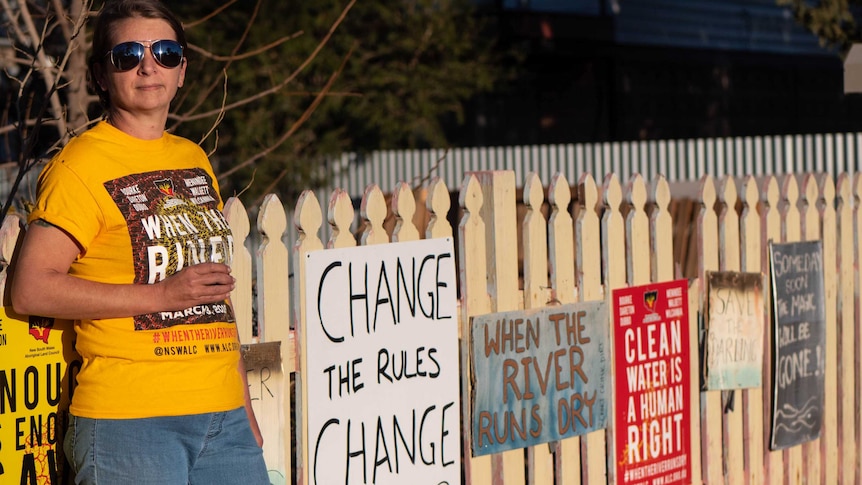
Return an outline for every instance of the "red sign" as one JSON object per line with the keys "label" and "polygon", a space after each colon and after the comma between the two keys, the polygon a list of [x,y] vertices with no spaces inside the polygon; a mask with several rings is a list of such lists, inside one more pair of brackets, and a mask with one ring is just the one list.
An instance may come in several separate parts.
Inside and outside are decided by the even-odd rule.
{"label": "red sign", "polygon": [[616,484],[691,484],[690,442],[691,424],[690,380],[689,328],[687,280],[678,280],[614,290],[612,304],[614,319],[614,409],[615,421],[614,432],[616,475]]}

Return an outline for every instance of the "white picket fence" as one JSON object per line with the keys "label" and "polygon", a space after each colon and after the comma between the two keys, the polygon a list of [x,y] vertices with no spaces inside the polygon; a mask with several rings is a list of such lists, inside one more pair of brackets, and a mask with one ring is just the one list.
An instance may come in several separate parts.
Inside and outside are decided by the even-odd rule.
{"label": "white picket fence", "polygon": [[[292,212],[299,237],[288,246],[279,243],[286,228],[286,209],[276,196],[269,196],[259,210],[255,231],[259,232],[262,246],[234,259],[239,284],[233,297],[245,341],[252,335],[252,307],[256,305],[261,342],[281,341],[284,395],[289,395],[291,373],[296,374],[296,448],[291,448],[291,427],[282,425],[292,414],[288,398],[273,413],[259,412],[262,425],[279,434],[278,462],[286,468],[299,467],[295,483],[309,483],[301,461],[309,449],[302,408],[312,404],[304,401],[303,343],[297,332],[305,318],[302,255],[310,251],[455,235],[459,270],[463,396],[470,396],[468,323],[470,316],[499,311],[605,298],[616,288],[678,278],[678,261],[674,261],[673,221],[669,212],[672,196],[669,182],[661,175],[650,182],[636,173],[624,186],[614,173],[605,177],[600,187],[588,173],[581,176],[576,185],[576,208],[569,212],[573,194],[565,174],[556,174],[547,188],[536,173],[527,174],[522,184],[525,212],[518,216],[514,171],[468,172],[459,188],[459,207],[451,208],[448,186],[439,178],[426,185],[425,211],[419,211],[413,190],[406,182],[395,186],[389,205],[381,189],[372,183],[356,208],[345,190],[335,190],[322,206],[314,192],[305,191]],[[700,211],[694,219],[697,276],[691,291],[691,330],[697,330],[697,313],[703,306],[703,281],[707,270],[747,271],[768,274],[767,241],[823,240],[826,293],[826,385],[823,433],[818,440],[783,451],[768,451],[771,338],[764,339],[764,388],[740,390],[734,410],[722,407],[721,391],[699,391],[697,331],[690,332],[692,394],[688,403],[694,411],[691,458],[694,483],[860,483],[860,397],[857,384],[862,374],[862,332],[857,331],[860,286],[857,268],[862,257],[857,240],[862,223],[862,176],[805,173],[776,177],[701,177],[696,195]],[[462,455],[465,484],[537,484],[618,483],[614,473],[615,457],[611,453],[612,428],[556,443],[489,456],[471,457],[469,399],[462,406]],[[239,240],[250,231],[245,209],[234,199],[227,204],[227,215]],[[461,214],[457,227],[450,226],[445,217],[454,208]],[[252,301],[251,264],[256,265],[257,302]],[[396,221],[389,232],[383,226],[388,217]],[[321,237],[323,226],[330,226],[330,238]],[[771,328],[767,307],[764,328]]]}

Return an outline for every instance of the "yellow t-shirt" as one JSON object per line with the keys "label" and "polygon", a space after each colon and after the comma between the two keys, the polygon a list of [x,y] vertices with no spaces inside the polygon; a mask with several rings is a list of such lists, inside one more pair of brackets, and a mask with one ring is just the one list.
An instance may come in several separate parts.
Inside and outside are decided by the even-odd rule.
{"label": "yellow t-shirt", "polygon": [[[201,148],[188,140],[166,133],[158,140],[140,140],[103,122],[74,139],[47,165],[40,176],[36,207],[28,220],[42,219],[66,231],[81,246],[81,253],[70,269],[70,274],[87,280],[118,284],[153,284],[185,267],[204,261],[224,262],[232,252],[233,241],[229,227],[221,212],[222,204],[210,163]],[[204,413],[234,409],[243,405],[242,381],[238,372],[239,342],[232,310],[226,302],[173,311],[122,318],[75,321],[77,348],[83,360],[69,410],[76,416],[95,418],[136,418]]]}

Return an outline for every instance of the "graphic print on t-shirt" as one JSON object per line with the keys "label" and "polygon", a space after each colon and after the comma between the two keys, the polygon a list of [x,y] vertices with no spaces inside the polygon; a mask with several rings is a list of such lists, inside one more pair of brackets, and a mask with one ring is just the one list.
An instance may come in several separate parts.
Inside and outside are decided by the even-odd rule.
{"label": "graphic print on t-shirt", "polygon": [[[229,226],[218,206],[218,201],[209,175],[203,169],[181,169],[183,170],[160,171],[132,175],[106,182],[105,187],[126,219],[131,240],[135,277],[134,282],[140,284],[152,284],[164,279],[185,267],[207,261],[229,263],[233,248],[233,240]],[[143,330],[165,328],[180,324],[223,322],[234,322],[232,311],[226,302],[191,307],[184,310],[134,316],[135,330]]]}

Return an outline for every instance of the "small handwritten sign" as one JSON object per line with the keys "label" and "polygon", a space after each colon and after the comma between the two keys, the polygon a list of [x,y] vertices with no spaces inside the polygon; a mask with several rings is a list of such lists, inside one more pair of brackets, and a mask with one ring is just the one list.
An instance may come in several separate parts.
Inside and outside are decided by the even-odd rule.
{"label": "small handwritten sign", "polygon": [[270,479],[271,485],[285,485],[290,475],[284,459],[285,442],[282,430],[291,424],[284,418],[284,398],[288,391],[284,390],[284,378],[281,354],[281,341],[272,342],[245,344],[241,346],[241,354],[245,366],[250,399],[264,441],[263,452]]}
{"label": "small handwritten sign", "polygon": [[504,312],[479,316],[472,318],[472,353],[474,392],[472,407],[473,455],[481,455],[530,446],[579,435],[606,427],[610,394],[609,373],[610,366],[607,305],[604,300],[531,310]]}
{"label": "small handwritten sign", "polygon": [[773,312],[773,400],[770,450],[783,449],[817,439],[821,431],[825,388],[825,319],[822,245],[821,240],[778,244],[770,242],[769,246]]}
{"label": "small handwritten sign", "polygon": [[310,252],[306,257],[306,316],[303,330],[307,360],[307,409],[309,452],[304,460],[309,484],[460,484],[460,381],[456,283],[453,240],[449,238]]}
{"label": "small handwritten sign", "polygon": [[616,474],[618,484],[686,484],[692,482],[690,461],[691,409],[696,405],[689,401],[691,385],[690,371],[688,297],[686,279],[614,290],[612,295],[614,322],[614,383],[615,397],[614,404],[615,424],[614,431]]}
{"label": "small handwritten sign", "polygon": [[764,331],[764,317],[762,291],[762,275],[758,273],[720,272],[707,272],[708,296],[705,322],[707,331],[705,353],[704,380],[705,388],[711,390],[727,390],[758,387],[762,386]]}

